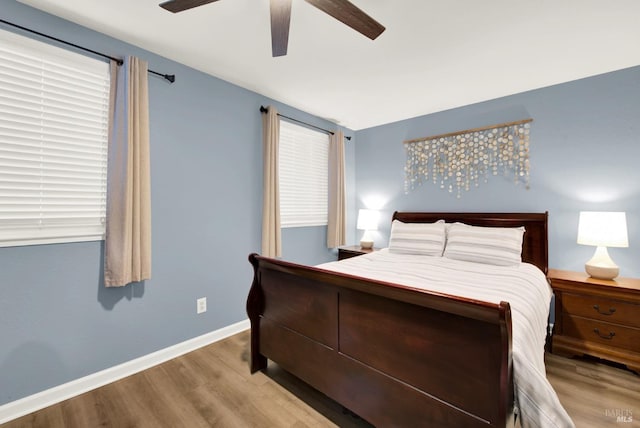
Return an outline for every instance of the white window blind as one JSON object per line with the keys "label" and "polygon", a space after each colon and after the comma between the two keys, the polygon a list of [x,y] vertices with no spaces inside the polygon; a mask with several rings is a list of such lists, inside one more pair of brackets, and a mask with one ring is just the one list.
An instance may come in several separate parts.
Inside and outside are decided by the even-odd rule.
{"label": "white window blind", "polygon": [[327,225],[328,217],[328,156],[329,138],[327,134],[281,120],[280,124],[279,153],[279,182],[281,227],[294,227]]}
{"label": "white window blind", "polygon": [[108,119],[110,75],[108,63],[8,32],[0,30],[0,246],[103,239],[105,229]]}

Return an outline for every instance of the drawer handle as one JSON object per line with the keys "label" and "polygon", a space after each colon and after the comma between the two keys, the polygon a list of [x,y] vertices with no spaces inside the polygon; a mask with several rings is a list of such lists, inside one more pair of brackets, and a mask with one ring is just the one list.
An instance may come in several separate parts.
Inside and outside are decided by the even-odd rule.
{"label": "drawer handle", "polygon": [[609,334],[607,335],[602,335],[599,330],[598,328],[594,328],[594,333],[596,333],[599,337],[603,339],[610,340],[615,336],[615,332],[609,332]]}
{"label": "drawer handle", "polygon": [[599,305],[595,304],[593,307],[599,314],[608,316],[613,314],[616,310],[615,308],[609,308],[608,312],[604,312],[600,310]]}

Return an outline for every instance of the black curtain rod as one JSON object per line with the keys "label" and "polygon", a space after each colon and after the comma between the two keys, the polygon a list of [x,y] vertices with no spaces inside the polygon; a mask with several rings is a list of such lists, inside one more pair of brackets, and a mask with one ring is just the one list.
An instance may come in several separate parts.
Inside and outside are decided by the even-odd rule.
{"label": "black curtain rod", "polygon": [[[24,27],[20,25],[9,22],[3,19],[0,19],[0,22],[20,29],[55,41],[93,54],[108,59],[115,61],[119,65],[123,65],[123,59],[115,58],[105,54],[80,46],[60,39],[37,31]],[[163,74],[149,69],[148,72],[162,77],[168,81],[172,83],[175,81],[175,75]]]}
{"label": "black curtain rod", "polygon": [[[304,122],[300,120],[283,115],[279,113],[278,112],[278,116],[282,117],[295,122],[300,123],[305,125],[322,131],[328,133],[332,135],[336,134],[335,133],[329,130]],[[262,113],[266,113],[268,112],[268,108],[263,106],[260,107],[260,112]],[[350,141],[352,137],[348,136],[345,136],[346,139]]]}

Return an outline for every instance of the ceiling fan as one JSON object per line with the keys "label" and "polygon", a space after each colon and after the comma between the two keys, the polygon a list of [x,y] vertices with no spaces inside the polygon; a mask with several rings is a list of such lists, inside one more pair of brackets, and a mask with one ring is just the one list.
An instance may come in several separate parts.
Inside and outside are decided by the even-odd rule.
{"label": "ceiling fan", "polygon": [[[376,39],[386,28],[347,0],[305,0],[305,1],[364,35],[372,40]],[[272,51],[272,57],[285,56],[287,51],[292,0],[270,0]],[[161,7],[171,12],[175,13],[217,1],[219,0],[169,0],[160,4]]]}

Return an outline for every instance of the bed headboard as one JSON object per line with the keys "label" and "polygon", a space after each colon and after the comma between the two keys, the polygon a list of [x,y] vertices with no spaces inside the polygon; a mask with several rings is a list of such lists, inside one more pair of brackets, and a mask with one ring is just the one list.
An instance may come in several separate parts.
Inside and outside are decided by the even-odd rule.
{"label": "bed headboard", "polygon": [[431,223],[443,219],[447,222],[460,222],[475,226],[498,227],[514,227],[525,226],[525,231],[523,239],[522,260],[537,266],[546,274],[548,270],[548,212],[540,213],[457,213],[435,212],[399,212],[395,211],[391,220],[398,220],[405,223]]}

